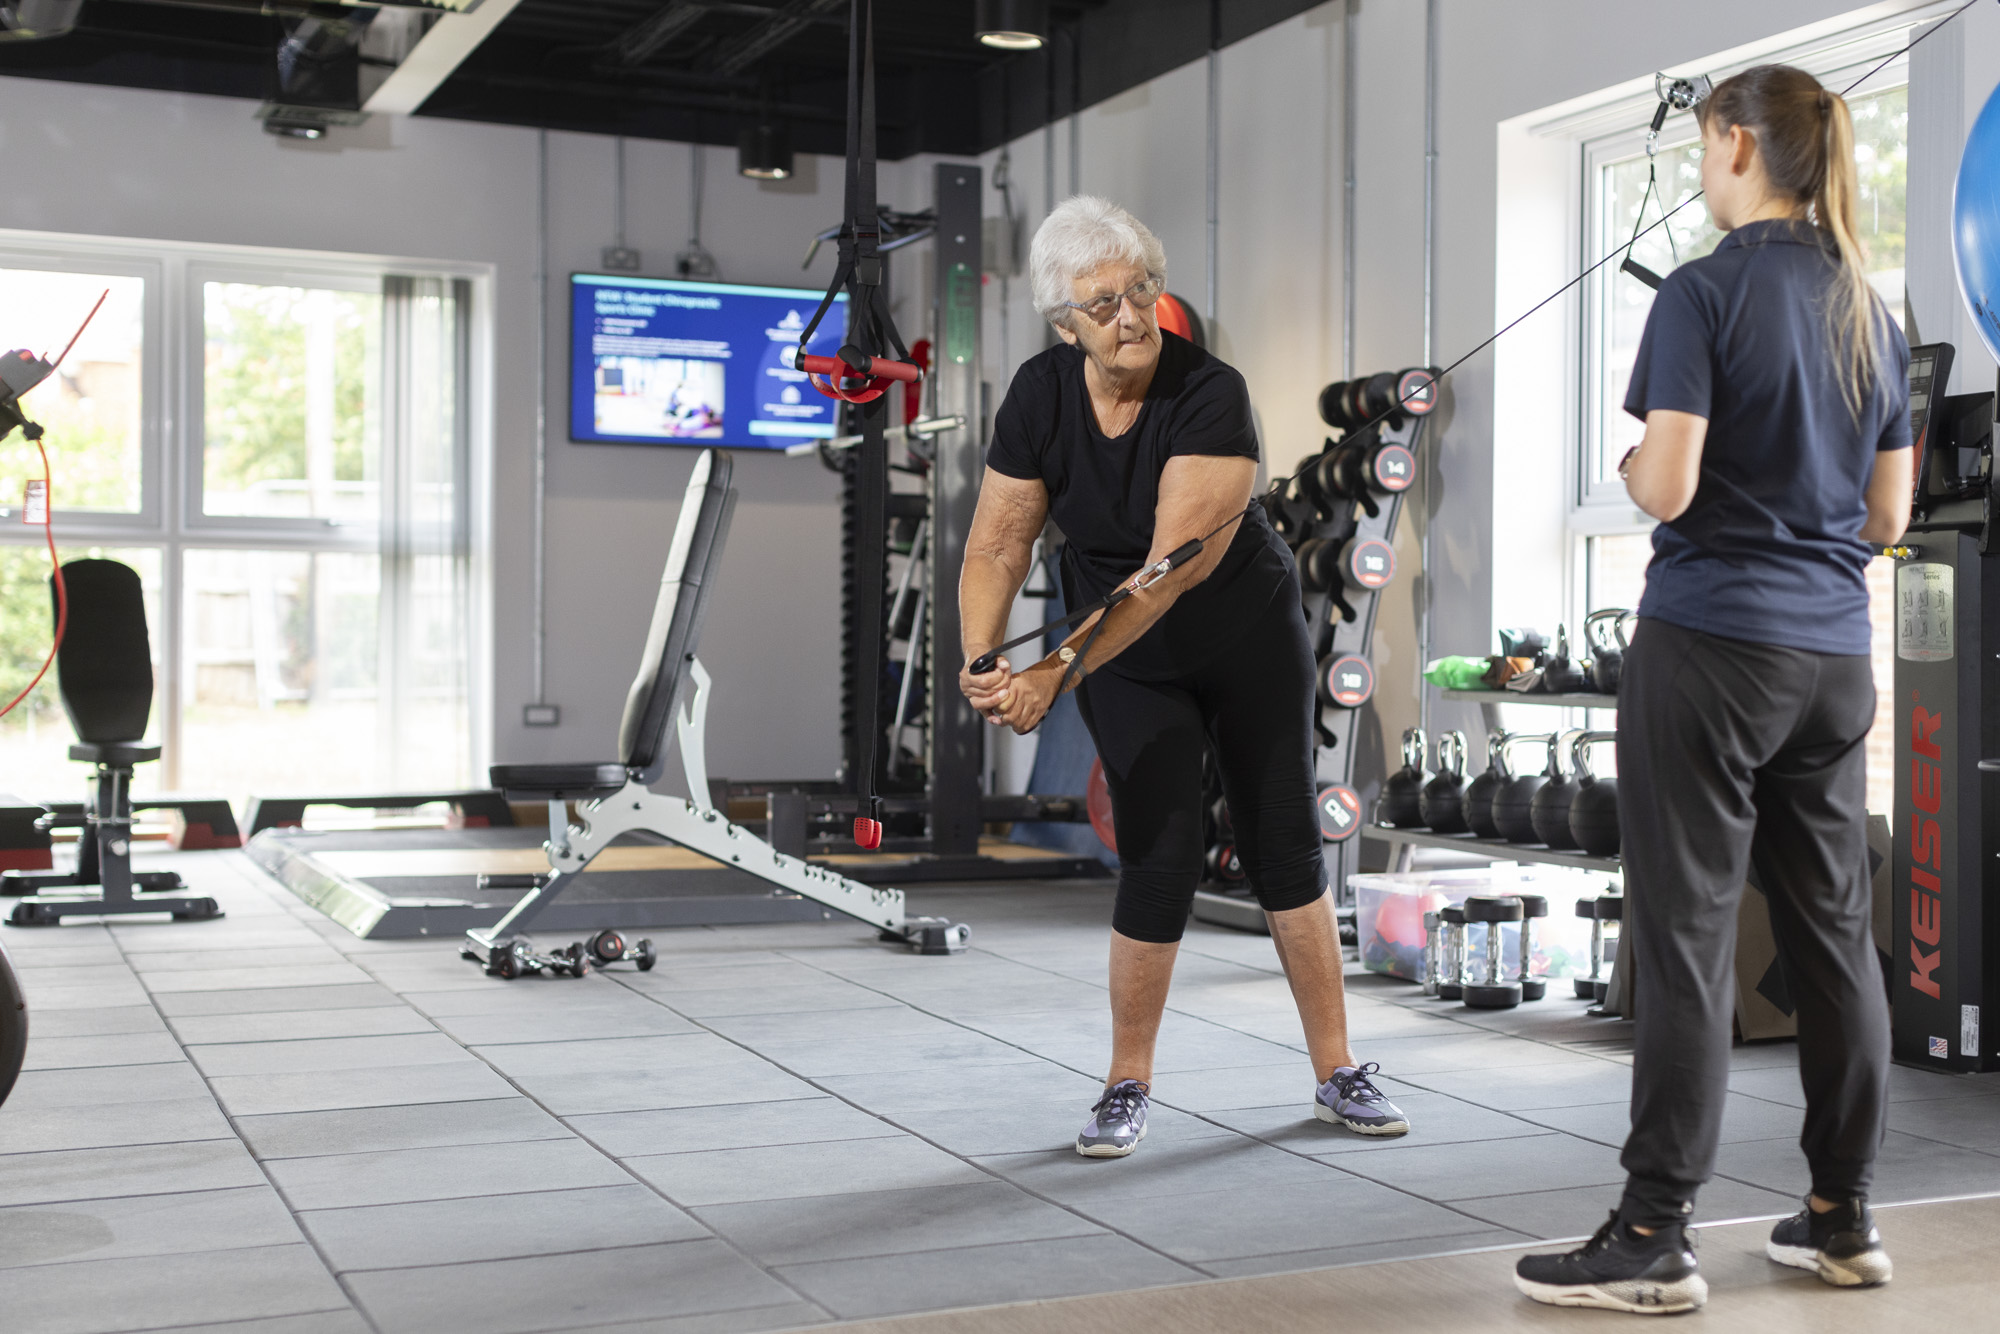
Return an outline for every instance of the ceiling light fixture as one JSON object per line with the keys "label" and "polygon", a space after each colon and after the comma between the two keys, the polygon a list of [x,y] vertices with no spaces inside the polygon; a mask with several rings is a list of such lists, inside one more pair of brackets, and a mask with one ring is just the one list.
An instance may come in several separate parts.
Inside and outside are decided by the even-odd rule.
{"label": "ceiling light fixture", "polygon": [[783,180],[793,175],[795,162],[789,126],[781,123],[766,122],[744,127],[739,134],[739,174],[759,180]]}
{"label": "ceiling light fixture", "polygon": [[1050,31],[1048,0],[975,0],[975,33],[980,43],[1003,50],[1035,50],[1045,45]]}

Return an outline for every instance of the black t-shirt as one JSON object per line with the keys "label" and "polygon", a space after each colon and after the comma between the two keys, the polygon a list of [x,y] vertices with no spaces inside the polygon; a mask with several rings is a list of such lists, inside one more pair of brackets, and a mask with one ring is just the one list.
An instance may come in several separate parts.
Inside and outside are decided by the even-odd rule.
{"label": "black t-shirt", "polygon": [[[1114,439],[1100,432],[1085,383],[1085,354],[1077,347],[1062,342],[1022,364],[997,414],[986,463],[1002,475],[1045,483],[1052,517],[1066,538],[1062,566],[1067,606],[1096,601],[1139,570],[1152,550],[1160,476],[1169,459],[1180,455],[1259,456],[1247,388],[1239,372],[1188,341],[1163,330],[1159,364],[1133,427]],[[1204,665],[1258,618],[1287,579],[1290,559],[1259,506],[1252,506],[1219,564],[1204,581],[1185,590],[1164,617],[1104,667],[1135,679],[1168,680]]]}
{"label": "black t-shirt", "polygon": [[1714,253],[1675,268],[1659,291],[1642,338],[1624,407],[1640,419],[1656,408],[1685,412],[1708,419],[1696,494],[1685,514],[1656,528],[1640,614],[1713,635],[1822,653],[1856,655],[1871,651],[1865,568],[1873,552],[1859,535],[1866,518],[1865,494],[1878,452],[1910,447],[1907,341],[1877,304],[1878,370],[1857,418],[1844,399],[1823,310],[1838,272],[1837,258],[1809,225],[1767,219],[1726,234]]}

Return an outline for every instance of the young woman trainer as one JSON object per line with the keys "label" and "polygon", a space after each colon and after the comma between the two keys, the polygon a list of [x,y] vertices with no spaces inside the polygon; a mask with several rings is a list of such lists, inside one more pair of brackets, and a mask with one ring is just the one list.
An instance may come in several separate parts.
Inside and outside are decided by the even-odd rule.
{"label": "young woman trainer", "polygon": [[1516,1285],[1536,1301],[1652,1313],[1700,1307],[1708,1292],[1685,1234],[1697,1190],[1714,1172],[1730,1057],[1737,902],[1752,867],[1768,900],[1781,963],[1796,1005],[1800,1067],[1807,1103],[1802,1142],[1812,1178],[1804,1209],[1774,1229],[1767,1254],[1844,1287],[1885,1283],[1891,1268],[1865,1202],[1883,1129],[1889,1044],[1887,1005],[1873,943],[1864,811],[1864,744],[1875,710],[1865,569],[1873,546],[1896,541],[1907,525],[1912,491],[1906,341],[1867,282],[1854,221],[1857,189],[1852,125],[1846,103],[1798,68],[1762,65],[1722,82],[1700,107],[1702,188],[1722,239],[1712,254],[1676,268],[1658,292],[1639,350],[1624,407],[1647,423],[1643,440],[1621,469],[1633,502],[1660,522],[1618,704],[1619,799],[1636,994],[1632,1127],[1621,1161],[1629,1176],[1619,1208],[1582,1249],[1521,1260]]}

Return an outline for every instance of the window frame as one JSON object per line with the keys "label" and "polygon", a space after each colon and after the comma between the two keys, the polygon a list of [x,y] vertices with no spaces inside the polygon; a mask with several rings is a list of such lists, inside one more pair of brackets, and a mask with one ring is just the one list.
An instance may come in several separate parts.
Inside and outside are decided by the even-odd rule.
{"label": "window frame", "polygon": [[[204,450],[203,383],[206,330],[202,282],[220,280],[381,292],[385,276],[396,274],[466,281],[470,287],[467,383],[459,392],[465,406],[465,494],[460,502],[467,519],[466,699],[470,775],[482,773],[493,747],[492,689],[493,409],[496,267],[490,263],[87,236],[0,229],[0,266],[143,277],[146,287],[141,388],[141,509],[138,513],[58,508],[53,513],[57,546],[156,549],[162,568],[157,624],[151,628],[157,662],[155,732],[164,747],[158,780],[162,791],[180,790],[183,750],[181,694],[185,668],[185,556],[194,549],[273,549],[312,552],[379,552],[379,526],[255,516],[203,515],[200,492]],[[43,531],[20,522],[19,507],[0,507],[0,545],[45,548]]]}

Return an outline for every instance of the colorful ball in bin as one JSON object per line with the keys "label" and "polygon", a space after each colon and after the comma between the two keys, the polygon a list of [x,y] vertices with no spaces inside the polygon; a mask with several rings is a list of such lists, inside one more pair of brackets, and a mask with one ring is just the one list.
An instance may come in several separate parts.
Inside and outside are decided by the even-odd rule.
{"label": "colorful ball in bin", "polygon": [[1421,894],[1394,894],[1384,899],[1361,951],[1363,965],[1379,971],[1384,968],[1407,977],[1421,977],[1423,952],[1426,941],[1424,914],[1437,910],[1451,902],[1445,894],[1432,891]]}

